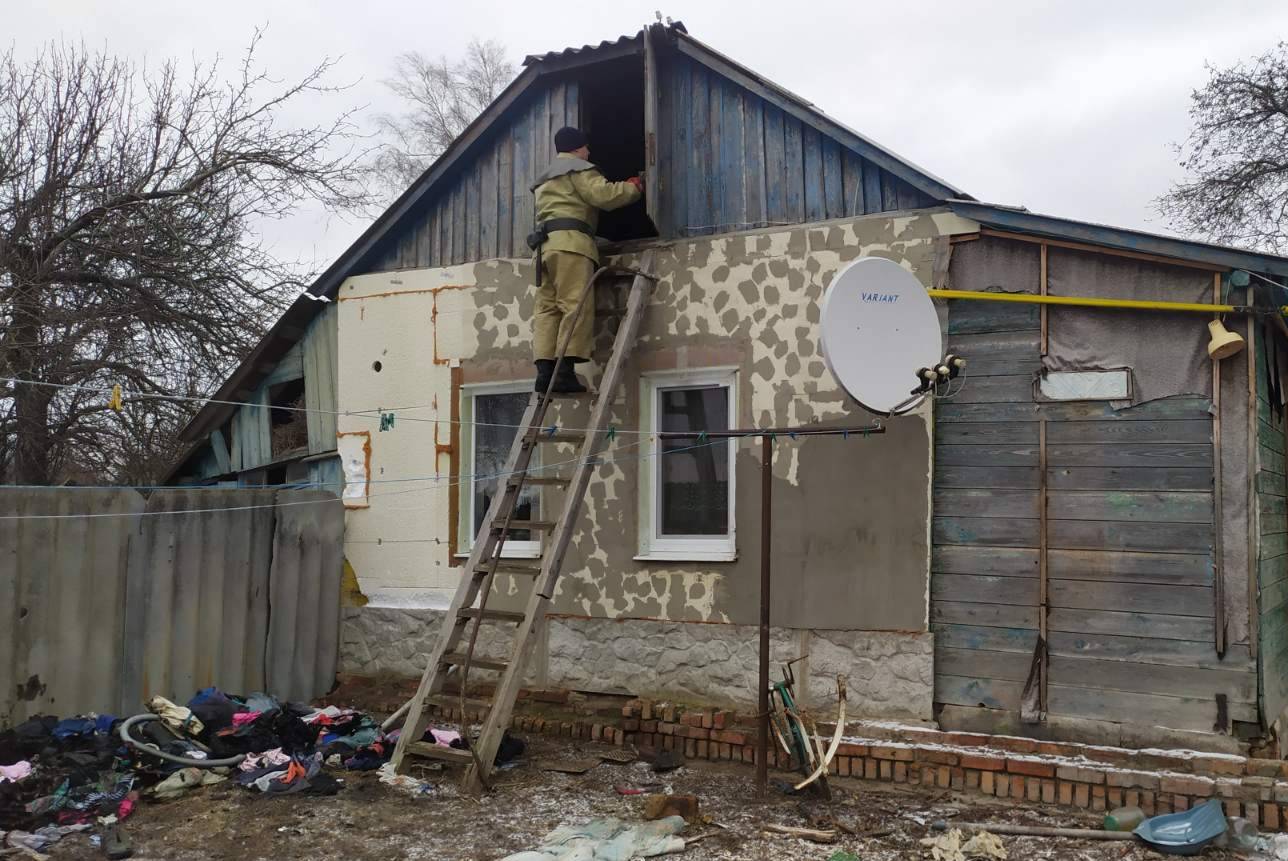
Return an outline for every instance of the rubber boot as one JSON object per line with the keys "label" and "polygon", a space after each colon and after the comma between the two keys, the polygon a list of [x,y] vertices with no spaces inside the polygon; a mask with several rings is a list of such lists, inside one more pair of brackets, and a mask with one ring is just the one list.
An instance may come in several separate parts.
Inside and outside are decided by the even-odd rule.
{"label": "rubber boot", "polygon": [[561,394],[576,394],[589,391],[581,382],[574,372],[574,364],[576,360],[574,357],[566,357],[558,366],[555,375],[553,392]]}
{"label": "rubber boot", "polygon": [[554,373],[555,361],[550,359],[539,359],[534,361],[537,369],[537,373],[534,388],[535,393],[545,394],[549,386]]}

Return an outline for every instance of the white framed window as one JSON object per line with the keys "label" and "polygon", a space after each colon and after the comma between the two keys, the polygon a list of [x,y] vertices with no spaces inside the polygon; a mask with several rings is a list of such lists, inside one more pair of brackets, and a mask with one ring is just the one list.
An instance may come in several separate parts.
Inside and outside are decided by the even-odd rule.
{"label": "white framed window", "polygon": [[[458,539],[459,556],[467,556],[495,496],[503,490],[506,464],[515,436],[521,432],[520,425],[531,394],[531,381],[508,383],[469,384],[461,386],[460,431],[461,442]],[[504,544],[502,556],[506,558],[538,558],[543,551],[539,533],[513,532]],[[539,521],[541,505],[540,488],[524,487],[514,519]],[[538,451],[533,453],[531,466],[538,467],[540,460]]]}
{"label": "white framed window", "polygon": [[736,393],[736,369],[719,368],[647,374],[641,380],[641,429],[646,435],[640,474],[639,560],[730,561],[736,558],[735,523],[735,443],[729,440],[657,439],[650,435],[662,432],[693,432],[729,430],[738,415]]}

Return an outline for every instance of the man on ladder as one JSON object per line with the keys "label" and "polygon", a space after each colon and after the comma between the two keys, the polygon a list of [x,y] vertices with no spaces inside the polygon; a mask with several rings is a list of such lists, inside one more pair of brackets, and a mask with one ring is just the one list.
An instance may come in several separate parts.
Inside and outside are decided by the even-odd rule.
{"label": "man on ladder", "polygon": [[[534,355],[537,372],[535,391],[544,393],[554,378],[553,392],[564,394],[580,393],[586,390],[574,373],[574,364],[588,361],[592,353],[594,324],[593,301],[573,323],[574,312],[599,261],[595,237],[600,210],[616,210],[642,198],[642,182],[638,176],[622,182],[609,182],[590,161],[586,136],[577,128],[563,127],[554,136],[556,159],[533,183],[537,226],[527,242],[534,249],[537,292],[533,328]],[[564,360],[556,369],[557,351],[570,326],[574,326]]]}

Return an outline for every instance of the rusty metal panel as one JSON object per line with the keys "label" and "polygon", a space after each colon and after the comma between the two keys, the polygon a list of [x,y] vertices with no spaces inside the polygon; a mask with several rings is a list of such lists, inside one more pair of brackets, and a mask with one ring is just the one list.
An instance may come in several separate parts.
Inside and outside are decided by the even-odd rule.
{"label": "rusty metal panel", "polygon": [[[4,488],[0,493],[0,516],[33,518],[0,520],[0,634],[0,726],[17,723],[34,714],[104,711],[117,707],[127,551],[130,534],[137,525],[145,501],[135,490],[123,489]],[[111,516],[52,518],[48,515],[115,515]]]}
{"label": "rusty metal panel", "polygon": [[304,701],[326,692],[333,686],[338,659],[339,642],[340,586],[343,560],[342,545],[345,512],[336,495],[322,490],[279,491],[276,528],[268,590],[270,611],[266,671],[270,690],[279,698]]}
{"label": "rusty metal panel", "polygon": [[147,513],[131,537],[124,648],[123,708],[135,712],[154,694],[185,700],[198,689],[213,684],[230,691],[245,692],[263,689],[268,607],[266,601],[274,524],[274,491],[249,489],[193,490],[158,491],[148,500]]}

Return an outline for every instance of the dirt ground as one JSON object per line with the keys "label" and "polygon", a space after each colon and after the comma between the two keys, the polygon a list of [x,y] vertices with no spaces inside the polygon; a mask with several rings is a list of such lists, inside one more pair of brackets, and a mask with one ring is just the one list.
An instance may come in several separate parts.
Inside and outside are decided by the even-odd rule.
{"label": "dirt ground", "polygon": [[[1034,805],[991,804],[973,796],[833,778],[833,802],[825,803],[772,791],[768,801],[757,801],[752,768],[698,761],[668,774],[654,775],[646,764],[600,764],[581,776],[542,770],[541,761],[588,755],[605,748],[596,744],[537,738],[515,768],[498,773],[494,792],[478,800],[457,793],[454,771],[427,776],[428,791],[418,796],[381,784],[376,773],[332,772],[344,779],[344,788],[336,797],[264,796],[229,784],[205,787],[169,803],[146,800],[124,826],[140,859],[221,859],[243,861],[294,859],[381,859],[452,859],[490,861],[539,844],[540,838],[558,826],[609,816],[633,822],[642,820],[643,796],[620,796],[613,787],[661,782],[660,791],[697,794],[706,823],[689,825],[683,836],[709,835],[673,857],[693,861],[720,859],[798,861],[829,858],[837,849],[847,849],[865,861],[931,858],[920,842],[932,820],[991,821],[1098,828],[1095,816]],[[1065,861],[1134,861],[1164,857],[1131,843],[1003,837],[1010,859],[1059,859]],[[859,834],[841,834],[837,844],[824,846],[759,830],[766,822],[805,828],[811,815],[828,815]],[[50,849],[55,858],[102,859],[79,834]],[[1209,852],[1208,859],[1234,858],[1222,852]]]}

